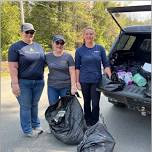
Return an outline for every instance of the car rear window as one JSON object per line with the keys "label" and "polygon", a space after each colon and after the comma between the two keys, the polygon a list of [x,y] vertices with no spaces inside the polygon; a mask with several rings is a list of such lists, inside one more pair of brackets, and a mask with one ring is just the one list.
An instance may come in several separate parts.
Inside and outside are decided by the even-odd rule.
{"label": "car rear window", "polygon": [[130,49],[135,41],[136,39],[136,37],[135,36],[123,35],[120,40],[117,46],[117,50],[130,50]]}

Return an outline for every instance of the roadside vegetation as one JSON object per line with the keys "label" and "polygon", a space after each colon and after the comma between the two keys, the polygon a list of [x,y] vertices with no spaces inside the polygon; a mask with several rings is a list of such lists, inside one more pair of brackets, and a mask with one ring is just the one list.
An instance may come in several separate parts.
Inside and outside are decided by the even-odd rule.
{"label": "roadside vegetation", "polygon": [[[114,40],[119,33],[119,29],[111,17],[106,11],[106,8],[109,7],[120,6],[119,2],[113,1],[107,1],[103,2],[95,1],[78,2],[58,1],[24,1],[24,6],[25,22],[31,22],[34,26],[36,30],[35,41],[41,44],[46,52],[51,50],[51,41],[53,34],[61,34],[65,36],[66,42],[65,49],[74,56],[75,52],[75,49],[83,43],[82,32],[83,28],[87,26],[91,26],[95,28],[96,32],[96,42],[103,45],[106,50],[107,55]],[[20,27],[21,23],[20,16],[20,5],[19,1],[2,1],[1,4],[1,58],[4,63],[2,61],[1,68],[1,76],[7,76],[8,70],[7,65],[8,49],[12,43],[16,42],[16,41],[20,40]],[[123,18],[119,18],[124,25],[128,23],[135,22],[126,17],[128,16],[123,16]]]}

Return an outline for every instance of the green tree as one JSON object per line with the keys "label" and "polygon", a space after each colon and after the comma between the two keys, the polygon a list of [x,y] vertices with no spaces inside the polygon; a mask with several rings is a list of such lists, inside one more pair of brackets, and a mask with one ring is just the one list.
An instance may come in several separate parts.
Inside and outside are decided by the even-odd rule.
{"label": "green tree", "polygon": [[93,23],[93,27],[95,28],[96,32],[96,42],[103,45],[106,49],[108,51],[109,51],[112,44],[116,36],[119,32],[119,29],[111,17],[107,11],[106,13],[106,8],[112,6],[116,5],[114,4],[116,3],[108,2],[96,2],[95,1],[94,6],[92,10],[92,15],[94,20]]}
{"label": "green tree", "polygon": [[89,12],[86,7],[86,3],[74,2],[65,2],[57,1],[59,2],[54,2],[50,1],[52,2],[35,2],[33,6],[26,5],[26,21],[33,23],[35,27],[37,30],[35,40],[41,43],[47,52],[47,50],[49,50],[48,44],[50,40],[50,36],[51,37],[55,34],[63,34],[65,37],[67,43],[66,44],[66,49],[69,50],[74,50],[75,46],[75,43],[79,42],[81,38],[81,30],[87,25],[88,25],[92,24],[92,20],[90,15]]}
{"label": "green tree", "polygon": [[[94,1],[78,2],[56,1],[32,1],[32,3],[28,1],[24,1],[25,22],[31,22],[34,26],[36,30],[35,41],[39,42],[43,46],[45,51],[49,51],[51,46],[51,40],[54,34],[63,34],[66,40],[66,44],[65,49],[70,51],[71,54],[74,54],[75,47],[76,47],[83,42],[82,33],[83,28],[87,26],[91,26],[95,29],[96,33],[96,42],[102,45],[106,48],[106,51],[109,51],[112,44],[114,40],[118,34],[120,30],[109,14],[106,10],[107,7],[119,6],[119,3],[108,1],[104,2]],[[12,43],[16,41],[20,38],[19,34],[20,24],[20,15],[19,2],[12,1],[10,2],[2,2],[1,8],[2,12],[2,19],[1,23],[2,29],[2,55],[3,59],[7,59],[7,51],[9,47]],[[138,21],[134,20],[133,21],[126,15],[121,17],[117,16],[123,26],[130,24],[139,23]],[[146,21],[147,23],[150,21]]]}
{"label": "green tree", "polygon": [[13,43],[19,39],[20,19],[19,8],[17,3],[11,2],[2,2],[1,5],[1,32],[2,30],[1,35],[1,40],[2,56],[2,60],[6,60],[7,58],[7,54],[9,46]]}

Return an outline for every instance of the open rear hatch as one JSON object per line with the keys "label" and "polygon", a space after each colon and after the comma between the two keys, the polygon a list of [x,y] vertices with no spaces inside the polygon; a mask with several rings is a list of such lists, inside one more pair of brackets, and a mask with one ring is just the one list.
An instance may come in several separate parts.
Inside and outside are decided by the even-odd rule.
{"label": "open rear hatch", "polygon": [[[117,7],[107,8],[108,11],[117,24],[121,30],[122,31],[117,41],[113,47],[111,51],[111,54],[109,54],[109,59],[113,73],[116,73],[116,69],[118,70],[126,68],[126,69],[130,69],[130,71],[137,70],[139,70],[144,73],[146,81],[147,81],[145,86],[140,86],[141,84],[138,85],[132,82],[131,84],[125,84],[123,80],[121,82],[119,78],[119,82],[115,80],[112,82],[106,78],[104,74],[102,80],[98,89],[98,91],[99,91],[103,92],[106,96],[120,100],[127,98],[130,98],[139,101],[147,103],[150,103],[151,99],[151,97],[146,94],[147,89],[149,89],[151,80],[151,73],[149,72],[144,71],[142,67],[146,64],[146,65],[150,66],[151,60],[150,56],[151,52],[151,33],[150,26],[138,28],[135,27],[135,29],[131,28],[130,32],[121,26],[116,19],[116,17],[119,13],[136,12],[151,11],[151,6],[149,5],[146,5],[142,6],[137,6]],[[117,62],[113,62],[113,59],[117,60],[115,61]],[[130,75],[130,72],[126,73]],[[135,78],[139,80],[139,77]],[[118,72],[117,74],[117,79],[118,77]],[[124,43],[124,46],[121,44]]]}
{"label": "open rear hatch", "polygon": [[[148,17],[147,18],[150,22],[148,23],[151,24],[151,5],[144,5],[140,6],[133,6],[117,7],[111,7],[107,8],[107,10],[113,19],[121,30],[121,31],[125,32],[125,30],[121,24],[120,25],[121,21],[119,23],[119,19],[121,15],[124,16],[122,15],[126,15],[130,16],[130,19],[131,17],[133,21],[134,19],[133,17],[141,16],[142,18],[144,15]],[[148,24],[144,22],[142,23],[142,22],[138,22],[138,24],[146,24]],[[138,19],[141,20],[141,18]],[[146,17],[144,18],[146,19]],[[125,26],[127,26],[126,24]]]}

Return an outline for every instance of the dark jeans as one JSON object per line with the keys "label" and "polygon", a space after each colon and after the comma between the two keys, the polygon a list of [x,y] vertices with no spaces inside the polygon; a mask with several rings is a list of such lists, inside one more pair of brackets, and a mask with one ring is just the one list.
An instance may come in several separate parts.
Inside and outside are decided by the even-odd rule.
{"label": "dark jeans", "polygon": [[[81,83],[82,92],[84,100],[84,115],[87,125],[94,125],[99,119],[99,108],[100,92],[95,90],[97,89],[95,88],[97,88],[99,84],[97,83]],[[91,103],[92,100],[92,105]]]}
{"label": "dark jeans", "polygon": [[44,84],[44,80],[29,80],[21,79],[20,78],[19,83],[21,94],[17,98],[20,105],[20,120],[22,129],[24,133],[30,133],[32,132],[32,128],[40,127],[40,121],[38,117],[38,103],[40,99],[43,90]]}

